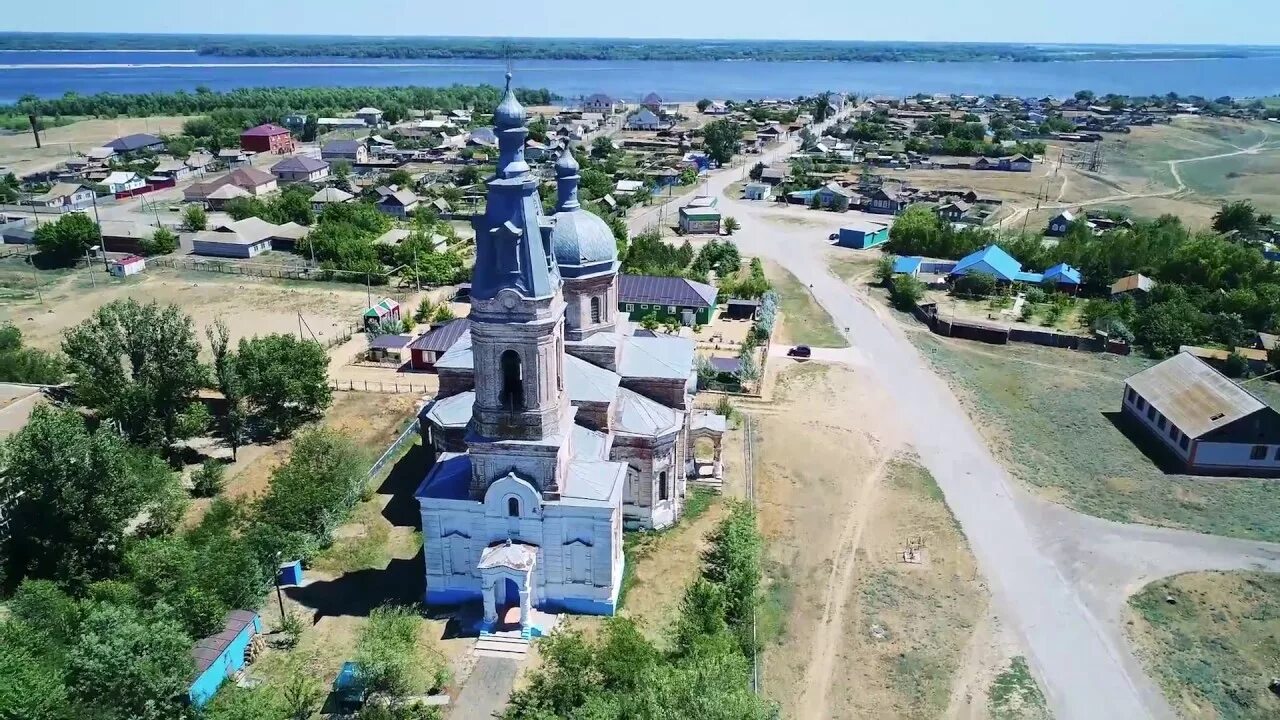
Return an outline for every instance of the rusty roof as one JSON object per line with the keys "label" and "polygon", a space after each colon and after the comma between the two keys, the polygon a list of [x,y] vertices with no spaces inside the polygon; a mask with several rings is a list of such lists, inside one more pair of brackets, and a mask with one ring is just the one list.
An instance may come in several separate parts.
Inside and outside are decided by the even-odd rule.
{"label": "rusty roof", "polygon": [[1195,438],[1266,408],[1265,404],[1241,387],[1195,356],[1187,352],[1180,353],[1127,379],[1126,383],[1186,435]]}

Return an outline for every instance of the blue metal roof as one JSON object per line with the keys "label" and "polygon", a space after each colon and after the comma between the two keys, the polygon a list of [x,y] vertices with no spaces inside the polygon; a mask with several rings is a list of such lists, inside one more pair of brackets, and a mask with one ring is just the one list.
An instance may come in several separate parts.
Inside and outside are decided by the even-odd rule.
{"label": "blue metal roof", "polygon": [[899,257],[895,259],[893,267],[893,272],[913,275],[917,273],[923,261],[922,257],[914,256],[916,257]]}
{"label": "blue metal roof", "polygon": [[[963,275],[969,272],[983,272],[993,275],[998,279],[1008,282],[1024,279],[1019,277],[1022,273],[1022,265],[997,245],[990,245],[972,253],[959,261],[951,271],[951,275]],[[1029,282],[1036,282],[1033,280],[1025,280]]]}
{"label": "blue metal roof", "polygon": [[1059,263],[1046,270],[1044,274],[1044,279],[1053,280],[1059,283],[1080,285],[1082,282],[1082,276],[1079,270],[1065,263]]}

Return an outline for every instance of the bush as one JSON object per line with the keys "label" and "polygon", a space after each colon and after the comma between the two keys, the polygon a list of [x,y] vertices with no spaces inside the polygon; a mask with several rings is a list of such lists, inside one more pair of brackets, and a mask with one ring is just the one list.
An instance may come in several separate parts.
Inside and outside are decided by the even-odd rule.
{"label": "bush", "polygon": [[221,492],[225,483],[225,469],[222,463],[214,459],[208,459],[192,474],[193,494],[197,497],[207,498],[215,496]]}
{"label": "bush", "polygon": [[890,298],[894,308],[904,312],[912,312],[924,295],[925,289],[923,283],[914,277],[904,275],[895,279],[892,288]]}
{"label": "bush", "polygon": [[997,288],[997,279],[992,275],[980,272],[971,272],[956,278],[952,287],[954,293],[958,296],[976,298],[986,297],[994,294]]}
{"label": "bush", "polygon": [[182,229],[189,232],[197,232],[207,229],[207,215],[203,207],[196,205],[188,205],[183,213]]}
{"label": "bush", "polygon": [[1244,377],[1249,374],[1249,367],[1247,359],[1236,351],[1232,351],[1225,360],[1223,366],[1223,372],[1227,377],[1234,378],[1239,378]]}
{"label": "bush", "polygon": [[178,247],[178,236],[171,231],[163,227],[157,229],[150,238],[145,238],[140,241],[140,245],[143,255],[150,256],[168,254],[174,252]]}

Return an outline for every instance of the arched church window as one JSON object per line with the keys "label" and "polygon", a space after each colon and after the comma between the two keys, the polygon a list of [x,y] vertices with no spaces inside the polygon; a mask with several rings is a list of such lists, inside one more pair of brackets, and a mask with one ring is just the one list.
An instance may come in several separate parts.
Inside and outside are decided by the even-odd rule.
{"label": "arched church window", "polygon": [[515,497],[510,497],[507,502],[508,515],[511,517],[520,517],[520,504],[519,499]]}
{"label": "arched church window", "polygon": [[659,473],[659,500],[667,500],[669,496],[668,479],[666,470]]}
{"label": "arched church window", "polygon": [[601,322],[601,308],[600,299],[597,297],[592,297],[590,301],[590,315],[592,324]]}
{"label": "arched church window", "polygon": [[520,355],[514,350],[507,350],[502,353],[500,360],[502,379],[502,386],[500,398],[501,406],[505,409],[513,411],[524,410],[524,400],[522,362]]}

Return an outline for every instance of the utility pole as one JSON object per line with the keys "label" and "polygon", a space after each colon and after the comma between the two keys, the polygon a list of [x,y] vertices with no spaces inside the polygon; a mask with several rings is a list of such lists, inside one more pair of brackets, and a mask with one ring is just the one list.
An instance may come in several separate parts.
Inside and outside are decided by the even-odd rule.
{"label": "utility pole", "polygon": [[87,248],[85,252],[86,258],[86,264],[91,280],[91,287],[96,288],[96,279],[94,275],[94,271],[92,258],[90,255],[91,250]]}
{"label": "utility pole", "polygon": [[93,197],[93,204],[95,223],[98,229],[98,233],[99,245],[101,249],[101,255],[104,265],[104,269],[109,270],[109,265],[107,260],[104,237],[102,233],[101,222],[98,211],[98,206],[96,200],[96,191]]}

